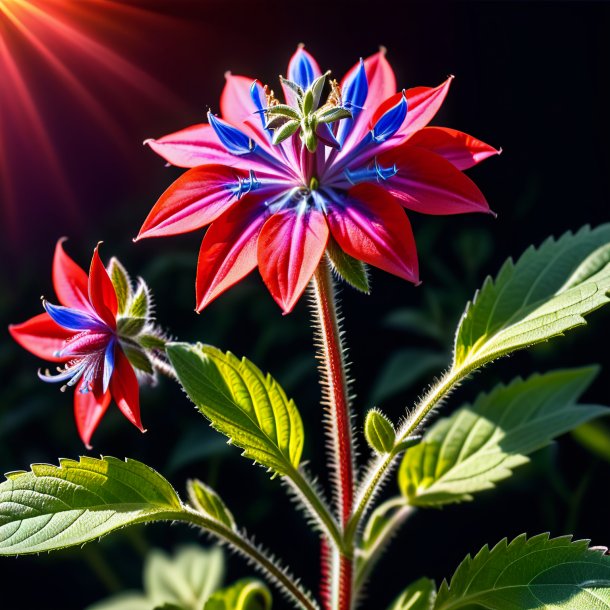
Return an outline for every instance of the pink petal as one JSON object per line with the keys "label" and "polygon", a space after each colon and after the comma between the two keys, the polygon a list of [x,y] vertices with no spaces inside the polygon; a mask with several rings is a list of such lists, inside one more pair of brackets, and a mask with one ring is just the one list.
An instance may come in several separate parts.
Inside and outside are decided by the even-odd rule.
{"label": "pink petal", "polygon": [[82,384],[82,380],[76,387],[74,395],[74,414],[78,432],[87,449],[91,449],[90,441],[93,434],[107,410],[111,397],[109,390],[102,394],[94,391],[81,392]]}
{"label": "pink petal", "polygon": [[145,431],[142,425],[140,417],[139,394],[139,386],[135,372],[132,366],[120,348],[117,348],[114,370],[110,382],[110,391],[122,414],[133,424],[143,432]]}
{"label": "pink petal", "polygon": [[74,332],[63,328],[56,324],[47,313],[42,313],[21,324],[10,325],[9,330],[10,334],[17,343],[30,352],[40,358],[52,362],[65,362],[68,358],[55,356],[54,354],[63,348],[67,339],[74,335]]}
{"label": "pink petal", "polygon": [[90,268],[88,285],[89,297],[90,302],[100,318],[112,329],[116,328],[116,317],[118,309],[118,303],[115,289],[105,268],[99,256],[99,244],[95,248]]}
{"label": "pink petal", "polygon": [[290,312],[307,286],[325,251],[329,234],[328,226],[323,214],[316,210],[299,212],[295,210],[285,210],[271,216],[264,225],[258,240],[258,262],[261,275],[273,297],[286,314]]}
{"label": "pink petal", "polygon": [[[396,81],[394,73],[385,56],[386,52],[383,48],[378,52],[364,60],[365,69],[368,83],[368,92],[363,109],[356,118],[342,150],[347,151],[360,141],[369,130],[372,117],[380,104],[396,93]],[[343,86],[346,81],[360,66],[359,61],[348,72],[341,82]]]}
{"label": "pink petal", "polygon": [[381,186],[399,199],[405,207],[422,213],[437,215],[482,212],[490,213],[489,207],[483,195],[474,182],[467,177],[448,161],[442,157],[425,149],[412,146],[407,142],[379,156],[379,162],[384,168],[396,164],[398,171],[396,175],[383,182]]}
{"label": "pink petal", "polygon": [[267,217],[260,197],[255,193],[247,195],[235,206],[216,220],[208,229],[202,242],[198,262],[196,286],[197,304],[197,312],[201,310],[217,297],[243,278],[257,266],[257,241],[262,227]]}
{"label": "pink petal", "polygon": [[88,280],[86,272],[69,257],[65,252],[63,248],[63,243],[67,238],[63,238],[57,241],[53,263],[53,283],[56,294],[60,303],[64,306],[82,310],[91,311],[91,306],[88,296]]}
{"label": "pink petal", "polygon": [[361,184],[350,189],[347,198],[329,206],[328,219],[332,235],[342,249],[352,257],[396,275],[414,283],[418,283],[418,265],[415,241],[409,221],[405,212],[394,198],[381,187],[373,184]]}
{"label": "pink petal", "polygon": [[452,163],[458,170],[465,170],[479,163],[489,157],[500,153],[500,151],[468,134],[453,129],[440,127],[425,127],[412,135],[408,141],[409,145],[424,148],[441,156]]}
{"label": "pink petal", "polygon": [[239,180],[249,178],[245,171],[218,165],[204,165],[187,171],[167,189],[159,199],[144,222],[137,239],[181,234],[199,229],[211,223],[229,208],[237,199],[235,193],[227,187],[238,184]]}

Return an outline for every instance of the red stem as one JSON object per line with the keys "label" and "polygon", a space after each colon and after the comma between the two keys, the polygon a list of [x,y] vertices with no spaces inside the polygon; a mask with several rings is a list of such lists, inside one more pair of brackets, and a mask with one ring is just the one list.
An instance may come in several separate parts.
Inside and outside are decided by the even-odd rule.
{"label": "red stem", "polygon": [[[328,410],[328,438],[331,455],[332,478],[339,517],[344,528],[348,522],[353,508],[354,482],[354,458],[348,384],[343,348],[335,300],[333,280],[328,262],[323,260],[313,276],[313,290],[318,336],[324,402]],[[352,594],[352,563],[350,558],[340,557],[338,569],[334,571],[339,577],[337,592],[339,597],[337,610],[350,610]]]}

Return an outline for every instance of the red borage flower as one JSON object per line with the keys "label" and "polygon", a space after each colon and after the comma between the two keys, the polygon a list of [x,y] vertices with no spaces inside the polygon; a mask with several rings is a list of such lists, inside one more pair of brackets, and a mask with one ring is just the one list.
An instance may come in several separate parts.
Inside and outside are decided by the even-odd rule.
{"label": "red borage flower", "polygon": [[60,239],[56,247],[53,265],[53,284],[60,306],[43,301],[45,312],[23,323],[9,326],[10,333],[20,345],[38,357],[62,365],[55,374],[39,372],[39,378],[49,382],[64,382],[65,386],[76,386],[74,397],[74,410],[77,427],[83,441],[89,448],[91,437],[113,398],[121,411],[129,421],[142,430],[139,406],[139,387],[135,372],[121,345],[122,338],[117,330],[117,315],[119,308],[117,294],[106,269],[102,263],[96,246],[88,275],[65,253]]}
{"label": "red borage flower", "polygon": [[339,83],[332,81],[326,102],[321,101],[323,90],[328,88],[328,73],[323,74],[314,58],[301,46],[290,60],[286,79],[280,78],[286,103],[280,103],[269,89],[253,78],[229,74],[220,102],[221,118],[208,112],[208,124],[200,124],[147,143],[169,163],[190,169],[168,188],[156,204],[144,223],[137,239],[185,233],[210,225],[201,245],[197,275],[197,311],[257,267],[274,298],[286,313],[294,307],[332,240],[349,256],[417,283],[418,267],[414,237],[404,208],[427,214],[456,214],[468,212],[490,212],[481,190],[461,172],[500,151],[464,133],[443,127],[427,127],[446,97],[451,78],[436,88],[418,87],[397,92],[394,74],[382,51],[356,64]]}

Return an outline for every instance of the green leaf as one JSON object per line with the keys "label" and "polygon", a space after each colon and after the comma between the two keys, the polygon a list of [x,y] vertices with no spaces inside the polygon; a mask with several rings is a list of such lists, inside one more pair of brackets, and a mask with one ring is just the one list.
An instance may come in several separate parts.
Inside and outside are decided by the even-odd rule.
{"label": "green leaf", "polygon": [[436,587],[434,582],[427,578],[421,578],[410,585],[394,602],[388,610],[433,610],[436,594]]}
{"label": "green leaf", "polygon": [[233,516],[219,496],[214,490],[200,481],[195,479],[190,479],[187,484],[189,497],[194,508],[203,513],[210,518],[220,522],[230,529],[235,529],[235,522]]}
{"label": "green leaf", "polygon": [[118,313],[123,314],[132,295],[131,281],[127,272],[121,263],[117,259],[113,257],[109,264],[108,272],[116,293],[118,305]]}
{"label": "green leaf", "polygon": [[572,431],[572,436],[582,445],[590,451],[606,461],[610,462],[610,428],[605,424],[599,421],[584,423]]}
{"label": "green leaf", "polygon": [[151,349],[164,350],[167,342],[165,338],[152,334],[145,334],[138,336],[137,341],[143,348],[147,349]]}
{"label": "green leaf", "polygon": [[120,528],[136,523],[172,519],[182,508],[181,502],[171,485],[151,468],[134,460],[124,461],[109,457],[98,459],[83,457],[78,461],[62,459],[59,466],[35,463],[30,472],[10,473],[0,487],[0,555],[10,555],[42,552],[85,543]]}
{"label": "green leaf", "polygon": [[152,364],[146,353],[140,347],[123,342],[121,342],[121,347],[127,358],[133,367],[150,375],[154,374],[154,369]]}
{"label": "green leaf", "polygon": [[144,572],[144,588],[152,606],[162,606],[166,604],[172,604],[187,610],[201,610],[206,602],[215,591],[221,586],[224,574],[224,557],[220,547],[207,550],[197,545],[187,545],[179,548],[173,558],[160,550],[155,550],[147,556]]}
{"label": "green leaf", "polygon": [[334,272],[342,279],[354,288],[366,294],[370,294],[370,285],[367,268],[365,264],[344,252],[339,246],[334,239],[330,238],[327,247],[327,254]]}
{"label": "green leaf", "polygon": [[226,435],[231,443],[243,449],[245,456],[279,474],[288,474],[299,466],[304,440],[304,432],[301,418],[293,401],[288,399],[284,391],[270,375],[265,375],[253,364],[246,359],[240,360],[230,353],[224,353],[210,346],[175,343],[167,346],[167,353],[180,381],[190,398],[215,429]]}
{"label": "green leaf", "polygon": [[375,547],[383,533],[390,524],[396,512],[405,507],[406,503],[402,497],[398,496],[388,500],[376,507],[368,519],[362,535],[362,539],[360,549],[365,556]]}
{"label": "green leaf", "polygon": [[[273,144],[276,145],[282,142],[291,136],[299,129],[301,124],[298,120],[288,120],[280,126],[274,129],[272,141]],[[271,127],[271,124],[268,126]]]}
{"label": "green leaf", "polygon": [[584,540],[573,542],[570,537],[550,539],[548,534],[542,534],[528,539],[524,533],[508,544],[506,538],[491,550],[486,545],[473,559],[469,556],[461,563],[449,584],[444,580],[439,590],[433,610],[477,609],[500,610],[536,610],[564,608],[568,610],[610,610],[610,556],[604,555],[604,550],[590,549],[588,541]]}
{"label": "green leaf", "polygon": [[466,405],[451,416],[437,421],[424,436],[423,442],[411,448],[405,453],[399,472],[399,485],[403,494],[411,505],[428,506],[471,500],[473,493],[494,487],[495,483],[511,475],[514,468],[528,461],[527,455],[549,444],[553,438],[568,431],[593,418],[608,413],[608,408],[592,405],[576,405],[577,400],[594,378],[597,367],[555,371],[544,375],[534,375],[526,380],[516,379],[509,386],[499,385],[490,394],[481,394],[472,406]]}
{"label": "green leaf", "polygon": [[261,582],[255,579],[247,578],[238,581],[229,587],[216,592],[205,604],[204,610],[271,610],[272,606],[272,598],[269,589]]}
{"label": "green leaf", "polygon": [[510,259],[504,264],[495,280],[488,277],[467,308],[460,322],[456,336],[453,369],[473,369],[510,352],[544,341],[585,323],[583,316],[604,305],[610,300],[607,294],[610,289],[610,223],[591,230],[587,225],[575,234],[567,233],[557,240],[549,238],[537,249],[530,247],[515,263]]}
{"label": "green leaf", "polygon": [[136,318],[132,317],[122,317],[117,320],[117,330],[120,336],[134,337],[140,333],[144,328],[147,322],[147,318],[140,317]]}
{"label": "green leaf", "polygon": [[148,289],[146,285],[142,280],[140,283],[132,300],[129,305],[127,316],[134,318],[143,318],[147,319],[149,317],[150,303],[150,298]]}
{"label": "green leaf", "polygon": [[396,435],[392,422],[382,413],[378,410],[372,409],[367,414],[365,421],[364,431],[367,442],[378,454],[390,453],[394,447]]}

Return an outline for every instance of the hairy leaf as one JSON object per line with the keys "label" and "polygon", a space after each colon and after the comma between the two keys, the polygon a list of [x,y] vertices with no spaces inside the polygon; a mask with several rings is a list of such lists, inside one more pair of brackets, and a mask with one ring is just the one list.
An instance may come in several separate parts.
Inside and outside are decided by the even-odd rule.
{"label": "hairy leaf", "polygon": [[189,396],[198,408],[210,421],[213,427],[228,437],[230,442],[243,449],[245,456],[279,474],[286,474],[298,467],[303,447],[304,433],[301,418],[293,401],[288,399],[284,391],[270,375],[265,375],[253,364],[244,358],[240,360],[231,353],[224,353],[210,346],[176,343],[168,345],[167,352],[181,383]]}
{"label": "hairy leaf", "polygon": [[246,578],[238,581],[232,585],[213,594],[205,605],[204,610],[271,610],[272,606],[272,599],[270,591],[263,583],[258,580],[250,578]]}
{"label": "hairy leaf", "polygon": [[10,473],[0,487],[0,555],[10,555],[41,552],[85,543],[119,528],[141,522],[171,519],[182,507],[179,499],[171,485],[151,468],[134,460],[124,461],[109,457],[98,459],[83,457],[78,461],[62,459],[59,466],[35,463],[30,472]]}
{"label": "hairy leaf", "polygon": [[221,523],[230,529],[235,529],[235,522],[233,516],[217,493],[213,489],[197,479],[188,480],[188,489],[189,497],[193,506],[198,510],[207,516]]}
{"label": "hairy leaf", "polygon": [[529,247],[515,264],[511,259],[505,263],[495,279],[488,277],[467,308],[460,322],[456,336],[453,367],[472,369],[511,352],[549,339],[577,326],[585,324],[584,316],[610,301],[607,294],[610,289],[610,223],[591,230],[587,225],[575,234],[567,233],[557,240],[549,238],[537,249]]}
{"label": "hairy leaf", "polygon": [[113,257],[109,264],[108,272],[116,292],[118,308],[118,313],[123,314],[132,296],[131,281],[127,272],[121,263],[117,259]]}
{"label": "hairy leaf", "polygon": [[333,270],[339,277],[354,288],[366,294],[370,294],[370,283],[366,264],[352,257],[343,251],[332,237],[328,242],[326,251]]}
{"label": "hairy leaf", "polygon": [[490,394],[481,394],[472,406],[466,405],[451,416],[437,421],[424,436],[423,442],[411,448],[405,453],[399,472],[399,485],[403,494],[411,505],[423,506],[438,505],[469,500],[475,492],[493,487],[495,483],[511,475],[514,468],[528,461],[527,455],[551,442],[553,438],[568,431],[593,418],[608,413],[608,408],[594,405],[577,405],[576,401],[592,381],[597,371],[595,367],[556,371],[543,375],[534,375],[526,380],[516,379],[509,386],[499,385]]}
{"label": "hairy leaf", "polygon": [[367,414],[364,427],[365,437],[369,446],[379,454],[390,453],[394,447],[396,435],[393,424],[383,413],[376,409],[372,409]]}
{"label": "hairy leaf", "polygon": [[436,587],[434,582],[427,578],[421,578],[410,585],[394,602],[388,610],[433,610],[436,594]]}
{"label": "hairy leaf", "polygon": [[461,563],[449,584],[444,580],[439,590],[433,610],[477,609],[500,610],[540,610],[564,608],[568,610],[610,610],[610,556],[604,555],[604,550],[590,549],[587,540],[573,542],[570,537],[550,539],[546,533],[528,539],[524,533],[509,544],[505,538],[491,550],[486,546],[473,558],[469,556]]}

